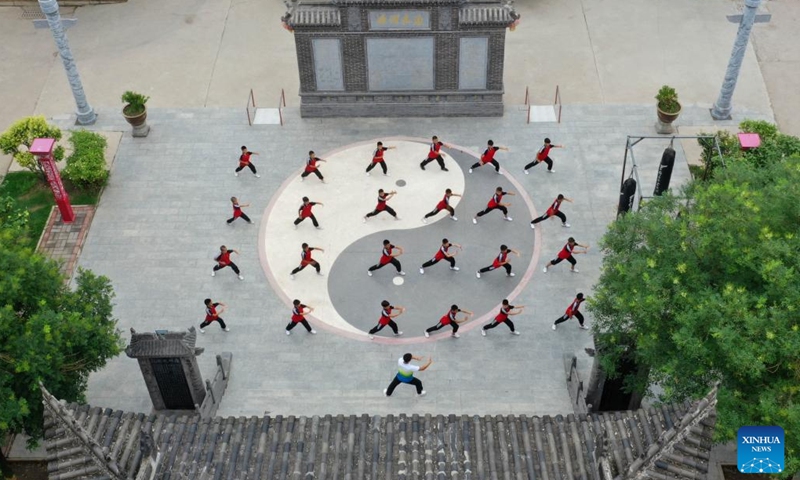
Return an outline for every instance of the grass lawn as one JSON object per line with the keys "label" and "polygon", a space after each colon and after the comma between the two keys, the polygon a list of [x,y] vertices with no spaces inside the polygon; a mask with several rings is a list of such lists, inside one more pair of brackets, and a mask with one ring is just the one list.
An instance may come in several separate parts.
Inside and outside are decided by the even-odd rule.
{"label": "grass lawn", "polygon": [[[0,185],[0,196],[11,196],[21,208],[28,210],[30,216],[29,221],[31,242],[35,245],[46,225],[52,206],[56,205],[54,196],[48,185],[44,183],[38,175],[27,171],[9,173]],[[99,190],[83,190],[79,189],[66,180],[62,179],[64,186],[70,197],[71,205],[96,205],[99,200]]]}

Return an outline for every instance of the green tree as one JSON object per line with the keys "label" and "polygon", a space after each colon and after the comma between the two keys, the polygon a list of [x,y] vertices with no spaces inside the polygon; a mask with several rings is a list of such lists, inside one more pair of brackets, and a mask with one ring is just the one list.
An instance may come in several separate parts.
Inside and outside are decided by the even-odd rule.
{"label": "green tree", "polygon": [[35,441],[42,437],[43,411],[38,383],[42,381],[55,396],[70,401],[82,401],[89,374],[99,369],[122,349],[121,337],[112,314],[113,289],[108,279],[85,270],[79,270],[73,290],[67,285],[57,263],[36,252],[25,243],[13,240],[23,235],[24,221],[5,200],[0,202],[9,213],[0,216],[0,265],[4,266],[0,279],[0,433],[27,433]]}
{"label": "green tree", "polygon": [[629,354],[648,375],[631,375],[624,380],[628,389],[644,393],[652,384],[664,388],[663,401],[676,401],[703,396],[719,381],[717,437],[719,441],[734,439],[738,428],[745,425],[779,425],[785,428],[787,472],[800,471],[800,272],[800,157],[794,156],[763,163],[733,162],[718,170],[709,182],[694,181],[684,188],[680,199],[669,195],[649,201],[640,212],[628,214],[611,224],[600,245],[604,252],[603,270],[591,303],[602,366],[613,378],[619,361]]}
{"label": "green tree", "polygon": [[[0,149],[3,153],[12,155],[14,160],[22,167],[34,172],[38,172],[44,180],[44,174],[34,156],[27,150],[36,138],[52,138],[59,141],[62,137],[62,133],[59,128],[48,124],[44,116],[31,116],[19,120],[10,126],[4,133],[0,134]],[[64,158],[64,147],[56,146],[53,155],[57,162]]]}

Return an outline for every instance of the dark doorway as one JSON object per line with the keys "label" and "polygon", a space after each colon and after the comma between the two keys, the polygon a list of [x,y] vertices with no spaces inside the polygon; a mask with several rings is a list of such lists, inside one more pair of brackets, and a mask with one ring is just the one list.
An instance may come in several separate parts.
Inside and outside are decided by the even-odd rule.
{"label": "dark doorway", "polygon": [[177,410],[190,410],[194,409],[194,403],[192,398],[181,362],[180,358],[152,358],[150,362],[166,408]]}
{"label": "dark doorway", "polygon": [[[598,410],[601,411],[619,411],[639,408],[639,404],[641,400],[641,395],[636,395],[624,391],[623,387],[626,377],[637,374],[637,367],[635,362],[627,357],[623,357],[618,367],[620,375],[613,379],[606,377]],[[638,400],[636,405],[631,403],[635,396]]]}

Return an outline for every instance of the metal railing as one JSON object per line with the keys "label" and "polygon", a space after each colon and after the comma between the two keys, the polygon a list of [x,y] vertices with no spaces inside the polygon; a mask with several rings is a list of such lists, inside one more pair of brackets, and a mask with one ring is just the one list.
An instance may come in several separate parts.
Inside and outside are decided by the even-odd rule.
{"label": "metal railing", "polygon": [[559,86],[557,84],[556,88],[554,102],[554,110],[556,111],[557,121],[560,125],[561,119],[562,105]]}
{"label": "metal railing", "polygon": [[[253,121],[255,117],[256,104],[255,102],[254,93],[252,89],[250,89],[247,101],[246,112],[248,120],[248,123],[251,127]],[[252,109],[252,115],[251,112],[251,107]]]}
{"label": "metal railing", "polygon": [[278,103],[278,114],[279,112],[280,125],[283,126],[282,108],[286,108],[285,94],[284,89],[281,89],[281,92]]}
{"label": "metal railing", "polygon": [[[558,84],[556,87],[554,100],[553,105],[555,115],[557,119],[557,123],[561,123],[562,106],[562,102],[560,92],[560,88]],[[526,123],[530,123],[530,115],[531,105],[530,100],[529,87],[526,86],[524,104],[526,107],[527,116],[526,117]]]}

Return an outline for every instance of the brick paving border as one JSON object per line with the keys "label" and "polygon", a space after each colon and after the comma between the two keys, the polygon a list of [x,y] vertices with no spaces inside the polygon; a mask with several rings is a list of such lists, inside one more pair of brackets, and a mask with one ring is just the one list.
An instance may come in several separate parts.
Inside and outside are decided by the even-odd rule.
{"label": "brick paving border", "polygon": [[75,221],[71,223],[64,223],[60,212],[56,206],[52,207],[46,226],[37,245],[37,250],[53,259],[61,262],[61,269],[67,279],[71,279],[79,256],[93,219],[96,207],[92,205],[72,206],[75,213]]}

